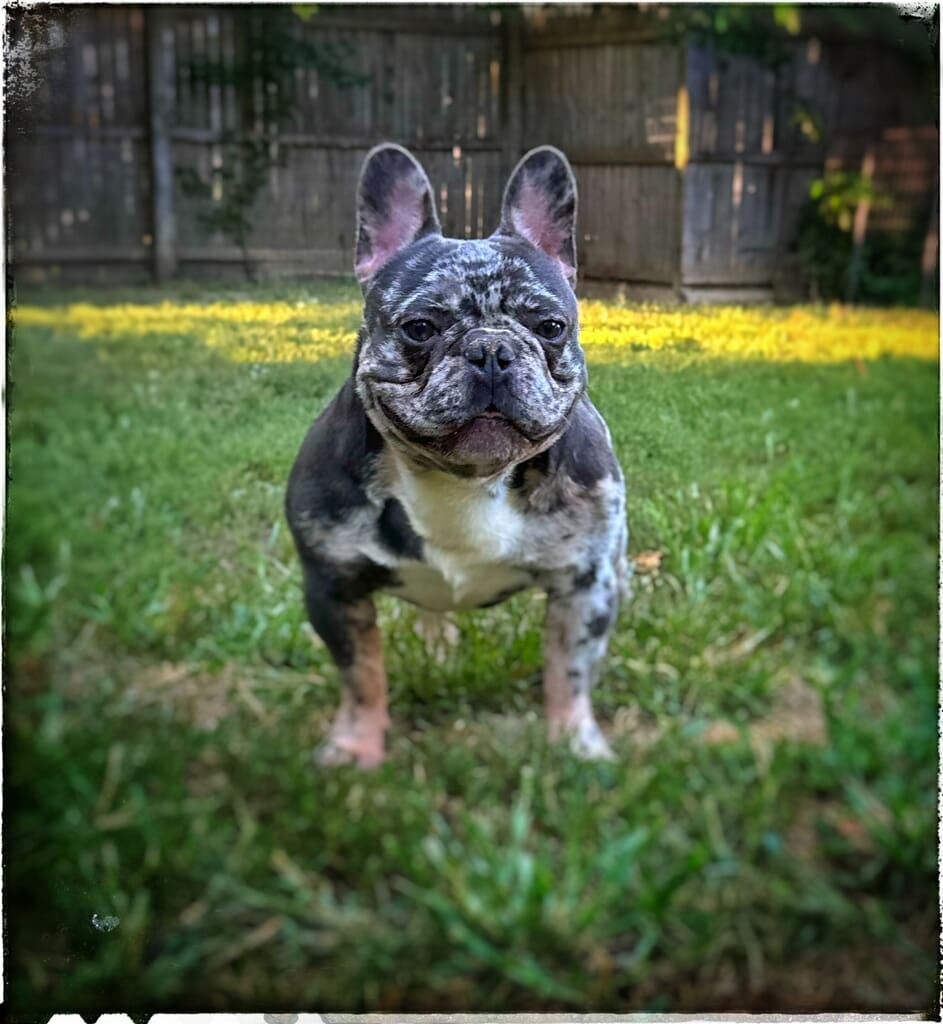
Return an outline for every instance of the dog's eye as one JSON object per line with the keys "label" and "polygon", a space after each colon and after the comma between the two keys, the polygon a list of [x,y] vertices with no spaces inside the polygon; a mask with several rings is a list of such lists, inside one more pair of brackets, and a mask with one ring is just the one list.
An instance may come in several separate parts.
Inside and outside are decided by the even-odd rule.
{"label": "dog's eye", "polygon": [[565,330],[565,325],[562,321],[555,319],[546,319],[537,324],[536,332],[540,337],[550,341],[557,340],[561,337]]}
{"label": "dog's eye", "polygon": [[419,343],[423,343],[427,341],[436,334],[436,329],[434,324],[430,321],[426,319],[418,319],[407,322],[402,325],[402,330],[410,340]]}

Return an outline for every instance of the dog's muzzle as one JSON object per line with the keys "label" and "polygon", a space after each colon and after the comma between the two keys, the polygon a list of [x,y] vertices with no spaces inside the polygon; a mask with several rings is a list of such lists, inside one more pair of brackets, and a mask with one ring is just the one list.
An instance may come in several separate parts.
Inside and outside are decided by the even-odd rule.
{"label": "dog's muzzle", "polygon": [[462,354],[473,369],[474,375],[495,385],[501,382],[508,374],[518,355],[518,346],[514,338],[508,334],[473,330],[463,339]]}

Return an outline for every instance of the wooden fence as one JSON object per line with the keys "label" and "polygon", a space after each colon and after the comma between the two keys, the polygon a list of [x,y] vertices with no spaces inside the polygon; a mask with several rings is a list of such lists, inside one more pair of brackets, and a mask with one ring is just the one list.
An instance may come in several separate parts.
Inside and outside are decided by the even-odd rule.
{"label": "wooden fence", "polygon": [[[267,37],[271,8],[101,6],[22,10],[15,18],[8,133],[7,198],[14,268],[22,277],[216,274],[248,262],[263,274],[348,274],[353,243],[354,183],[365,152],[379,140],[396,139],[415,151],[436,187],[444,228],[452,235],[482,236],[495,228],[504,176],[525,148],[545,141],[563,147],[574,164],[581,190],[580,255],[583,276],[691,298],[754,293],[765,297],[788,268],[787,248],[811,180],[827,166],[857,168],[868,151],[875,157],[879,183],[896,198],[883,226],[902,231],[927,222],[936,180],[936,128],[919,104],[920,83],[887,48],[805,40],[795,44],[791,60],[773,71],[754,60],[658,40],[609,9],[603,19],[566,12],[548,20],[522,9],[461,5],[434,7],[327,7],[291,28],[353,74],[354,84],[339,84],[323,68],[291,67],[276,81],[207,75],[200,68],[245,69]],[[242,159],[233,139],[255,139],[271,162],[244,249],[200,217],[224,194],[230,160]],[[189,167],[211,186],[210,198],[194,197],[182,173]]]}

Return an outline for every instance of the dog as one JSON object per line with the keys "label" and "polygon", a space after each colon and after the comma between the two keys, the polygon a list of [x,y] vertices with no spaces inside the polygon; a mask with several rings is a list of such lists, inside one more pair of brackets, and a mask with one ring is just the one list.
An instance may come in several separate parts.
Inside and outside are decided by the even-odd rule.
{"label": "dog", "polygon": [[498,229],[485,240],[443,238],[431,184],[417,160],[401,146],[384,143],[365,158],[358,186],[355,271],[365,299],[351,376],[308,431],[292,469],[286,496],[286,513],[301,562],[307,615],[343,676],[343,698],[327,739],[316,754],[319,763],[375,766],[383,760],[388,719],[387,685],[373,595],[385,591],[433,613],[489,607],[526,588],[541,588],[547,595],[542,684],[550,738],[567,740],[576,756],[593,759],[613,756],[593,714],[590,697],[629,578],[624,482],[607,426],[589,398],[575,292],[577,188],[568,160],[559,150],[545,145],[524,155],[507,182]]}

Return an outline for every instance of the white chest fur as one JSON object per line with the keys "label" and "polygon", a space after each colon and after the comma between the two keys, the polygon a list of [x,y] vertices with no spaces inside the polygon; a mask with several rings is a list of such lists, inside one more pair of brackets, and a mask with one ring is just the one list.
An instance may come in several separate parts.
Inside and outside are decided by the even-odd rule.
{"label": "white chest fur", "polygon": [[395,592],[433,611],[475,607],[530,582],[529,574],[517,567],[516,563],[525,545],[526,525],[524,518],[513,505],[506,482],[467,480],[436,471],[416,471],[399,467],[391,489],[404,508],[413,527],[423,540],[423,562],[401,563],[396,569],[402,585]]}

